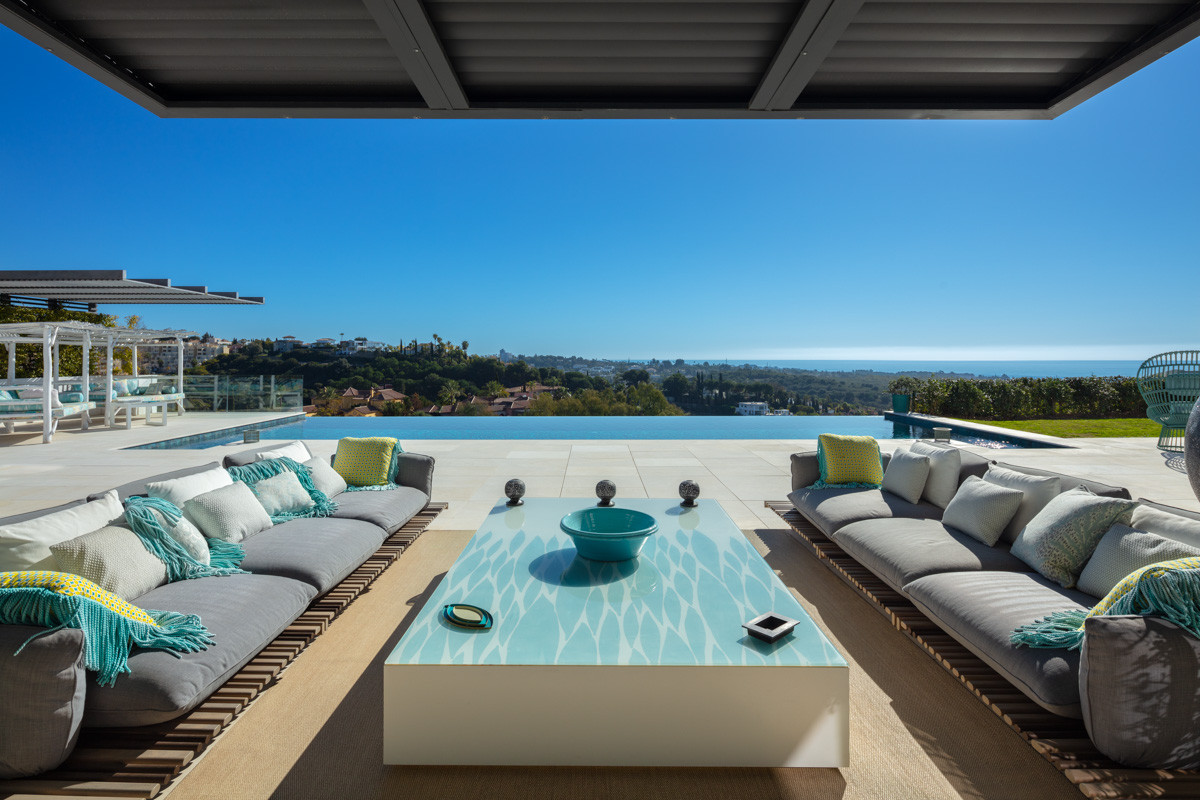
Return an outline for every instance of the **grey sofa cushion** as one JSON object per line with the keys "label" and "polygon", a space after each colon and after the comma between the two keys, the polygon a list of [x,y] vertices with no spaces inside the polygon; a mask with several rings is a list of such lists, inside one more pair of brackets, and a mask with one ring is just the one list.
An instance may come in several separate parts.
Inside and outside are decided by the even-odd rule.
{"label": "grey sofa cushion", "polygon": [[930,457],[906,450],[897,450],[886,467],[881,488],[912,503],[919,503],[929,474]]}
{"label": "grey sofa cushion", "polygon": [[889,492],[878,489],[812,489],[800,488],[787,496],[797,510],[826,534],[830,535],[848,524],[869,519],[911,518],[916,519],[941,519],[942,510],[926,502],[913,504]]}
{"label": "grey sofa cushion", "polygon": [[1191,545],[1200,547],[1200,513],[1139,499],[1139,503],[1132,513],[1131,527]]}
{"label": "grey sofa cushion", "polygon": [[1062,493],[1050,501],[1026,526],[1012,545],[1012,553],[1043,575],[1056,581],[1065,587],[1074,587],[1084,567],[1104,534],[1116,523],[1128,524],[1135,501],[1095,495],[1082,486]]}
{"label": "grey sofa cushion", "polygon": [[1050,500],[1061,492],[1061,479],[1057,476],[1039,476],[1011,470],[994,464],[984,476],[983,480],[1001,486],[1022,491],[1022,500],[1016,512],[1002,533],[1002,540],[1011,544],[1032,518],[1048,504]]}
{"label": "grey sofa cushion", "polygon": [[1134,529],[1128,526],[1115,524],[1105,533],[1080,575],[1077,586],[1080,590],[1100,598],[1104,597],[1118,584],[1137,569],[1153,564],[1174,559],[1200,556],[1200,548],[1155,534]]}
{"label": "grey sofa cushion", "polygon": [[[225,454],[221,465],[226,468],[233,466],[243,466],[256,462],[259,453],[279,450],[293,443],[289,441],[273,440],[259,445],[259,446],[237,452]],[[311,459],[311,453],[305,444],[300,443],[308,453]],[[302,464],[307,458],[298,460]]]}
{"label": "grey sofa cushion", "polygon": [[280,524],[243,542],[246,556],[240,567],[255,574],[276,575],[306,582],[322,594],[328,591],[378,549],[385,538],[384,531],[376,525],[359,520],[324,518],[299,518]]}
{"label": "grey sofa cushion", "polygon": [[1006,527],[1021,504],[1024,495],[1020,490],[1012,489],[989,482],[974,476],[968,476],[947,506],[943,515],[943,522],[975,538],[989,546],[994,546],[999,541]]}
{"label": "grey sofa cushion", "polygon": [[919,609],[936,622],[950,635],[986,662],[1038,704],[1055,714],[1076,718],[1081,717],[1078,676],[1079,652],[1062,649],[1040,649],[1012,645],[1010,638],[1013,630],[1060,610],[1090,609],[1096,600],[1083,593],[1064,588],[1034,572],[949,572],[926,576],[906,585],[905,592]]}
{"label": "grey sofa cushion", "polygon": [[429,501],[429,496],[418,490],[405,485],[393,490],[345,492],[337,496],[338,509],[331,517],[342,519],[354,519],[372,523],[383,529],[389,534],[397,530],[423,509]]}
{"label": "grey sofa cushion", "polygon": [[1200,640],[1170,622],[1153,616],[1097,616],[1085,621],[1086,633],[1080,661],[1080,681],[1083,718],[1090,737],[1102,753],[1128,766],[1148,768],[1200,769]]}
{"label": "grey sofa cushion", "polygon": [[997,461],[993,464],[1006,469],[1030,475],[1060,478],[1060,492],[1069,490],[1081,485],[1086,487],[1094,494],[1099,496],[1112,497],[1123,499],[1132,499],[1127,488],[1114,486],[1096,481],[1044,470]]}
{"label": "grey sofa cushion", "polygon": [[[142,495],[147,494],[147,484],[153,482],[160,482],[196,474],[207,471],[220,466],[216,461],[210,463],[159,474],[127,483],[115,488],[119,498],[123,500],[132,495]],[[98,495],[89,496],[89,499]]]}
{"label": "grey sofa cushion", "polygon": [[78,575],[127,600],[137,597],[168,581],[165,563],[149,551],[135,532],[121,520],[121,524],[110,525],[75,538],[50,546],[59,571]]}
{"label": "grey sofa cushion", "polygon": [[941,572],[993,570],[1028,571],[1028,567],[1003,548],[991,547],[962,532],[934,520],[902,519],[874,519],[853,523],[840,529],[833,538],[844,550],[894,588],[903,592],[906,584],[924,576]]}
{"label": "grey sofa cushion", "polygon": [[952,447],[940,447],[918,440],[911,445],[911,453],[927,456],[930,460],[929,473],[922,494],[922,499],[940,508],[944,509],[953,497],[962,479],[961,474],[962,459],[960,451]]}
{"label": "grey sofa cushion", "polygon": [[129,659],[131,673],[119,676],[113,687],[99,687],[90,674],[84,724],[89,727],[106,726],[126,727],[156,724],[177,717],[203,701],[303,612],[317,592],[307,583],[277,576],[241,574],[181,581],[156,588],[134,601],[138,607],[199,615],[217,642],[205,650],[177,658],[167,652],[135,650]]}
{"label": "grey sofa cushion", "polygon": [[78,629],[61,629],[29,641],[19,655],[12,655],[25,642],[46,629],[19,625],[0,625],[0,655],[3,677],[0,681],[0,779],[28,776],[54,768],[63,762],[73,749],[83,718],[87,683],[83,660],[83,635]]}

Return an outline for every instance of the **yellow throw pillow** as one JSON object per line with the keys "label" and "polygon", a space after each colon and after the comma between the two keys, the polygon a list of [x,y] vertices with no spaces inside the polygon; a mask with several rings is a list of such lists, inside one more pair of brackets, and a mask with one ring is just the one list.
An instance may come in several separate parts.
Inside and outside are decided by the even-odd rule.
{"label": "yellow throw pillow", "polygon": [[878,442],[872,436],[854,436],[830,434],[821,434],[818,438],[818,460],[821,478],[820,483],[829,486],[881,486],[883,479],[883,472]]}
{"label": "yellow throw pillow", "polygon": [[50,571],[0,572],[0,589],[41,588],[66,596],[79,595],[97,602],[119,615],[148,625],[157,626],[156,622],[143,610],[133,605],[116,595],[105,590],[93,582],[74,574]]}
{"label": "yellow throw pillow", "polygon": [[347,484],[357,486],[387,485],[394,451],[398,444],[396,439],[388,437],[368,437],[366,438],[344,438],[339,441],[333,464],[334,470],[340,474]]}

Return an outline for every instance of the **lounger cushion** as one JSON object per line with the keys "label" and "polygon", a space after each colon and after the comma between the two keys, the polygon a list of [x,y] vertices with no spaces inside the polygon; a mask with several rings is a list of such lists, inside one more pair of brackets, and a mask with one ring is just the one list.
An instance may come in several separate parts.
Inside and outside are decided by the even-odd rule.
{"label": "lounger cushion", "polygon": [[[3,678],[0,685],[0,780],[33,775],[56,767],[69,755],[74,746],[83,719],[87,684],[84,665],[83,634],[79,629],[62,629],[49,633],[43,628],[19,625],[0,625],[0,656],[3,660]],[[20,655],[13,655],[23,645]]]}
{"label": "lounger cushion", "polygon": [[130,673],[118,677],[113,687],[99,687],[90,675],[84,725],[89,726],[139,726],[159,723],[173,718],[198,705],[302,613],[317,592],[315,588],[304,582],[272,575],[237,575],[181,581],[162,586],[136,599],[138,607],[198,615],[216,640],[207,650],[175,657],[168,652],[135,650],[129,659]]}
{"label": "lounger cushion", "polygon": [[895,518],[941,519],[942,510],[926,502],[911,503],[885,490],[873,489],[816,489],[800,488],[787,495],[797,510],[829,536],[846,525],[866,519]]}
{"label": "lounger cushion", "polygon": [[1063,649],[1041,649],[1012,645],[1010,638],[1013,630],[1061,610],[1091,609],[1096,599],[1080,592],[1062,588],[1052,581],[1036,573],[1008,571],[974,572],[958,571],[931,575],[915,580],[903,589],[918,608],[958,641],[986,662],[1037,703],[1053,713],[1074,718],[1081,717],[1078,674],[1080,652]]}
{"label": "lounger cushion", "polygon": [[379,548],[385,537],[383,529],[371,523],[353,519],[301,518],[282,523],[243,542],[246,556],[240,567],[255,574],[275,575],[304,581],[322,594],[332,588]]}
{"label": "lounger cushion", "polygon": [[372,523],[390,534],[400,528],[427,505],[429,498],[425,493],[410,487],[403,486],[396,489],[383,491],[369,491],[345,492],[337,496],[338,510],[331,516],[342,519],[354,519]]}
{"label": "lounger cushion", "polygon": [[832,538],[848,553],[894,588],[903,591],[906,584],[924,576],[941,572],[998,570],[1013,571],[1029,571],[1029,567],[1001,547],[991,547],[964,533],[935,520],[905,519],[874,519],[854,523],[841,528]]}

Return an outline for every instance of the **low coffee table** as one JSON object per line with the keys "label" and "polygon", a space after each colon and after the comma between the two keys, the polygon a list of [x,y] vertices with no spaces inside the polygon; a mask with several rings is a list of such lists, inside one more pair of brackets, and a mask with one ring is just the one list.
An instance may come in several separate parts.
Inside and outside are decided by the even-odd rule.
{"label": "low coffee table", "polygon": [[[384,763],[393,764],[745,766],[839,767],[848,765],[848,665],[715,500],[701,500],[695,509],[682,509],[676,500],[628,499],[616,505],[652,514],[660,526],[636,561],[605,563],[577,558],[571,541],[558,527],[563,514],[592,505],[586,498],[527,499],[522,507],[495,506],[384,663]],[[742,624],[767,611],[799,620],[793,633],[772,644],[747,636]],[[441,618],[444,604],[473,604],[492,613],[495,625],[487,631],[458,628]]]}

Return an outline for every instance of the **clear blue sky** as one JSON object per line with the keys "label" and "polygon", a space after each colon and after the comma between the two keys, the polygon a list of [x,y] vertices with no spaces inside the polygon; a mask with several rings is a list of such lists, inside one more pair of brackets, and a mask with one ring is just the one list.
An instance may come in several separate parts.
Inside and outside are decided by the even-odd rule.
{"label": "clear blue sky", "polygon": [[1200,347],[1200,43],[1193,42],[1051,122],[843,121],[711,121],[161,120],[0,26],[0,269],[101,268],[268,297],[265,307],[103,306],[110,313],[140,313],[149,327],[184,327],[227,337],[362,336],[394,343],[437,333],[481,352],[509,351],[621,358],[1141,358],[1162,350]]}

